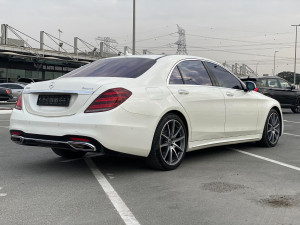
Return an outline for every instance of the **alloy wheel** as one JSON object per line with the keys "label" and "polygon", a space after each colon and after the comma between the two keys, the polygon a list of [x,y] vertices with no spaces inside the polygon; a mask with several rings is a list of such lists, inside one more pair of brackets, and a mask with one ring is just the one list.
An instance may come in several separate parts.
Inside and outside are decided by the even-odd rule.
{"label": "alloy wheel", "polygon": [[181,124],[177,120],[173,119],[166,122],[161,132],[160,139],[160,152],[164,161],[169,165],[174,165],[181,161],[182,157],[183,157],[186,146],[186,137],[185,130]]}
{"label": "alloy wheel", "polygon": [[276,144],[279,139],[280,135],[281,124],[280,123],[280,119],[277,113],[273,112],[269,117],[267,123],[267,137],[270,143],[272,144]]}

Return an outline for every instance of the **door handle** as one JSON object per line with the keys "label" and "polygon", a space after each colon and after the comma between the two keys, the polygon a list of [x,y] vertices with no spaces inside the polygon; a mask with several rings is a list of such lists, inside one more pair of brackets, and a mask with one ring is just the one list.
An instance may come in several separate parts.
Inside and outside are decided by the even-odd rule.
{"label": "door handle", "polygon": [[226,95],[230,97],[234,96],[234,94],[230,92],[226,92]]}
{"label": "door handle", "polygon": [[181,89],[179,89],[178,92],[180,94],[186,95],[190,93],[189,92],[185,90]]}

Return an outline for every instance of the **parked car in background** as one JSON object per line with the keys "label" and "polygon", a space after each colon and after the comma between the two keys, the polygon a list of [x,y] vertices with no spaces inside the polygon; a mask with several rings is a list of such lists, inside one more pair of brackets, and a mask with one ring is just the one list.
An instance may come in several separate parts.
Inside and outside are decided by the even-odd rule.
{"label": "parked car in background", "polygon": [[24,88],[26,85],[19,83],[0,83],[0,87],[3,87],[11,89],[13,97],[12,101],[13,100],[17,100],[22,93]]}
{"label": "parked car in background", "polygon": [[163,170],[169,170],[174,169],[180,165],[186,152],[208,147],[230,144],[259,141],[264,147],[272,147],[276,145],[283,131],[282,114],[280,104],[275,100],[254,91],[256,85],[250,81],[245,84],[221,65],[211,60],[193,56],[175,55],[166,56],[162,55],[133,56],[115,57],[99,60],[66,74],[58,79],[30,84],[26,86],[11,115],[10,122],[11,139],[18,144],[49,147],[59,156],[70,158],[82,157],[88,152],[104,153],[112,151],[145,157],[146,161],[153,167]]}
{"label": "parked car in background", "polygon": [[280,103],[282,108],[289,108],[295,113],[300,113],[300,90],[295,89],[295,86],[291,84],[287,81],[281,78],[275,76],[273,77],[253,77],[243,78],[240,80],[245,81],[252,81],[256,84],[257,88],[256,90],[261,93],[267,96],[271,97],[275,99]]}
{"label": "parked car in background", "polygon": [[11,89],[3,87],[0,87],[0,101],[7,101],[13,98],[12,92]]}
{"label": "parked car in background", "polygon": [[30,83],[40,82],[41,80],[40,79],[32,78],[20,78],[16,81],[19,83],[29,84]]}

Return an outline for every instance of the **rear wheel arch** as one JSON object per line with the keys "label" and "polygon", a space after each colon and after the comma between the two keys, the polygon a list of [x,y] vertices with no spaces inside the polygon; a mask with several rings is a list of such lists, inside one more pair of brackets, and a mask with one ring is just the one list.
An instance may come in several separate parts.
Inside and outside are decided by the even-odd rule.
{"label": "rear wheel arch", "polygon": [[183,122],[186,128],[187,132],[187,135],[189,139],[190,127],[186,118],[180,111],[176,110],[172,110],[170,111],[169,111],[166,113],[160,118],[162,118],[168,114],[174,114],[178,116]]}

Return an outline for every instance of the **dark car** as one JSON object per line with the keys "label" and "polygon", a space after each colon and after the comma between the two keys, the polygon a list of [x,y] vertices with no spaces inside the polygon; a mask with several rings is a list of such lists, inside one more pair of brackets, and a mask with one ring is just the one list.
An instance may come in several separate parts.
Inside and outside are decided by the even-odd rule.
{"label": "dark car", "polygon": [[11,89],[7,88],[4,88],[0,87],[0,101],[7,101],[13,98],[12,92]]}
{"label": "dark car", "polygon": [[18,100],[19,96],[21,95],[23,90],[25,86],[24,84],[18,83],[0,83],[0,87],[3,87],[11,89],[13,97],[13,100]]}
{"label": "dark car", "polygon": [[261,93],[267,96],[271,97],[275,99],[280,103],[282,108],[289,108],[295,113],[300,113],[300,90],[295,89],[295,86],[290,84],[289,82],[281,78],[275,76],[273,77],[253,77],[243,78],[240,80],[245,81],[252,81],[256,84],[257,88],[256,90]]}
{"label": "dark car", "polygon": [[19,83],[29,84],[30,83],[40,82],[41,80],[40,79],[32,78],[20,78],[16,81]]}

